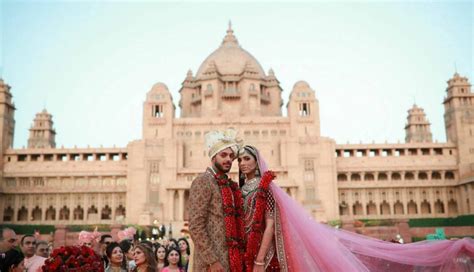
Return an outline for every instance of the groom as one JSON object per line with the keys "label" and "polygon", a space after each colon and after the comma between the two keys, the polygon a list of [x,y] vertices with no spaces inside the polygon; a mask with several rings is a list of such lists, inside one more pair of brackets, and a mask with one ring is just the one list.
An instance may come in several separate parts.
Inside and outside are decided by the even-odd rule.
{"label": "groom", "polygon": [[199,175],[192,183],[190,190],[189,208],[190,212],[189,230],[193,241],[195,245],[193,271],[242,271],[242,247],[243,231],[241,218],[243,202],[238,185],[230,180],[226,175],[230,170],[238,149],[236,138],[236,131],[229,129],[223,132],[217,131],[210,132],[205,135],[206,145],[209,150],[208,154],[211,160],[211,166],[207,168],[205,172]]}

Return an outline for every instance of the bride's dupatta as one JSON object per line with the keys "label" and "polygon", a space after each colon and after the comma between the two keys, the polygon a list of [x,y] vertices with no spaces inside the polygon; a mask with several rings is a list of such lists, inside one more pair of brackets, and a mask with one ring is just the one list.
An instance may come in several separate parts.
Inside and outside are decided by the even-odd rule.
{"label": "bride's dupatta", "polygon": [[[474,271],[474,240],[470,238],[464,238],[456,241],[446,240],[427,241],[405,244],[398,244],[384,241],[336,228],[316,222],[306,210],[273,182],[269,186],[275,202],[275,245],[281,271],[396,271],[450,271]],[[258,152],[257,160],[261,173],[265,173],[268,169],[264,160]]]}
{"label": "bride's dupatta", "polygon": [[278,253],[286,257],[286,271],[419,271],[474,271],[474,240],[470,238],[464,238],[456,241],[446,240],[427,241],[405,244],[398,244],[384,241],[339,229],[334,228],[317,222],[294,200],[275,184],[271,183],[270,188],[275,200],[278,213],[276,225],[277,229],[275,238],[278,246]]}

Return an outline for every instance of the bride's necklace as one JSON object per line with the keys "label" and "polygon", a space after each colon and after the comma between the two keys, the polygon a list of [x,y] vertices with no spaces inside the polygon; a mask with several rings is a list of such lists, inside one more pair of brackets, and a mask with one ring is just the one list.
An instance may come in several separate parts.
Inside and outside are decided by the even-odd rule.
{"label": "bride's necklace", "polygon": [[255,176],[255,177],[246,181],[245,182],[241,189],[244,196],[244,197],[246,196],[255,189],[256,189],[255,184],[259,180],[257,176]]}

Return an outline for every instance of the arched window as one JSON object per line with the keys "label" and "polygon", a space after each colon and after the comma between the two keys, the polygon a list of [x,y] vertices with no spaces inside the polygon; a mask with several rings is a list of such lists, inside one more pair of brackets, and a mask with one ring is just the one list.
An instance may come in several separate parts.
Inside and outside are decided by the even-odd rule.
{"label": "arched window", "polygon": [[387,180],[388,178],[387,174],[383,172],[381,173],[379,173],[378,176],[378,180]]}
{"label": "arched window", "polygon": [[374,179],[374,175],[371,173],[366,173],[364,176],[364,180],[369,181],[373,181]]}
{"label": "arched window", "polygon": [[14,211],[12,207],[9,206],[4,209],[4,215],[3,220],[4,222],[8,222],[13,221],[13,219]]}
{"label": "arched window", "polygon": [[404,214],[404,208],[402,203],[398,200],[394,205],[394,214],[398,215],[403,214]]}
{"label": "arched window", "polygon": [[18,211],[18,221],[27,221],[28,219],[28,211],[23,205]]}
{"label": "arched window", "polygon": [[35,221],[41,221],[42,219],[42,212],[41,208],[40,208],[37,206],[33,209],[32,214],[32,220]]}
{"label": "arched window", "polygon": [[72,219],[77,220],[83,220],[84,218],[84,210],[79,204],[74,210],[74,218]]}
{"label": "arched window", "polygon": [[349,215],[349,208],[346,202],[344,200],[339,206],[339,212],[341,216],[348,215]]}
{"label": "arched window", "polygon": [[427,180],[428,178],[428,176],[426,172],[419,172],[418,177],[419,180]]}
{"label": "arched window", "polygon": [[347,181],[347,175],[345,174],[338,174],[337,179],[339,181]]}
{"label": "arched window", "polygon": [[411,172],[406,172],[405,175],[405,180],[414,180],[414,174]]}
{"label": "arched window", "polygon": [[120,216],[126,217],[124,216],[126,216],[126,212],[125,208],[121,205],[120,205],[116,208],[116,212],[115,214],[116,218]]}
{"label": "arched window", "polygon": [[435,203],[434,210],[435,208],[435,213],[440,213],[444,214],[445,212],[444,204],[439,198]]}
{"label": "arched window", "polygon": [[356,201],[353,205],[353,215],[363,215],[363,208],[360,202],[358,201]]}
{"label": "arched window", "polygon": [[397,172],[393,172],[395,173],[392,173],[392,180],[401,180],[401,174]]}
{"label": "arched window", "polygon": [[431,208],[429,202],[426,200],[424,200],[421,204],[421,214],[430,214],[431,212]]}
{"label": "arched window", "polygon": [[370,201],[367,205],[367,215],[376,215],[377,213],[377,211],[376,206],[374,202]]}
{"label": "arched window", "polygon": [[360,174],[356,173],[353,173],[351,176],[351,181],[360,181],[361,179]]}
{"label": "arched window", "polygon": [[451,199],[448,203],[448,212],[451,214],[456,214],[458,213],[458,209],[457,202],[453,199]]}
{"label": "arched window", "polygon": [[439,180],[441,179],[441,175],[440,172],[435,172],[437,171],[433,172],[432,173],[432,179],[435,180]]}
{"label": "arched window", "polygon": [[70,211],[69,208],[64,205],[63,208],[61,208],[59,215],[59,220],[69,220]]}
{"label": "arched window", "polygon": [[412,200],[411,199],[407,206],[408,214],[415,214],[419,213],[417,211],[417,204]]}
{"label": "arched window", "polygon": [[56,218],[56,211],[51,205],[46,211],[46,220],[55,220]]}
{"label": "arched window", "polygon": [[382,215],[389,215],[390,213],[390,205],[384,200],[380,205],[381,216]]}
{"label": "arched window", "polygon": [[110,220],[111,218],[111,209],[107,204],[103,209],[102,207],[101,215],[101,219],[104,220]]}
{"label": "arched window", "polygon": [[454,173],[450,171],[447,171],[445,174],[445,179],[449,180],[453,180],[454,178]]}

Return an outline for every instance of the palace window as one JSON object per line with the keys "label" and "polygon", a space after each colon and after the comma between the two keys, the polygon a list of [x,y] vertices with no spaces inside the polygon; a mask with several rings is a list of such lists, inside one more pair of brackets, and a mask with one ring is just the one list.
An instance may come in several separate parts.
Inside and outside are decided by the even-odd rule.
{"label": "palace window", "polygon": [[154,105],[153,108],[153,117],[160,118],[164,117],[164,112],[163,105]]}
{"label": "palace window", "polygon": [[299,112],[300,116],[309,116],[310,114],[310,107],[309,103],[301,103],[299,106]]}

